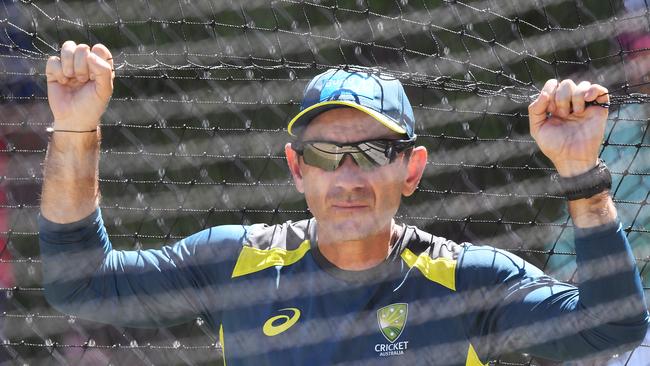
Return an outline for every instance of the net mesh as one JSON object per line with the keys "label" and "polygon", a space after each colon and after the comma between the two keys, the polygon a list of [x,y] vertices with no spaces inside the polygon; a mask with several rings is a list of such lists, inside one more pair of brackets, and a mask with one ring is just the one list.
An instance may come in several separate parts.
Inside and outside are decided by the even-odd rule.
{"label": "net mesh", "polygon": [[[611,99],[610,116],[601,155],[612,171],[614,201],[633,249],[646,291],[650,283],[649,253],[650,137],[647,132],[650,31],[650,11],[644,1],[561,0],[511,1],[333,1],[253,0],[242,3],[231,1],[5,1],[0,2],[0,166],[1,296],[4,354],[11,364],[208,364],[220,359],[220,345],[202,320],[168,329],[140,330],[100,325],[63,315],[49,307],[42,293],[36,222],[43,160],[47,143],[45,128],[52,122],[46,101],[44,63],[68,39],[87,44],[104,43],[112,50],[116,70],[115,93],[103,119],[100,176],[103,215],[114,247],[122,249],[152,248],[171,243],[204,228],[222,224],[277,223],[310,217],[304,199],[293,188],[283,154],[287,122],[297,113],[304,86],[316,74],[329,67],[367,66],[400,77],[415,111],[419,144],[427,146],[430,156],[424,179],[415,195],[405,200],[397,219],[458,242],[488,243],[515,253],[563,281],[575,282],[575,252],[565,202],[548,182],[554,170],[529,136],[526,107],[549,77],[589,80],[608,86]],[[507,364],[549,364],[525,355],[509,355],[496,362]],[[618,359],[630,366],[646,345]]]}

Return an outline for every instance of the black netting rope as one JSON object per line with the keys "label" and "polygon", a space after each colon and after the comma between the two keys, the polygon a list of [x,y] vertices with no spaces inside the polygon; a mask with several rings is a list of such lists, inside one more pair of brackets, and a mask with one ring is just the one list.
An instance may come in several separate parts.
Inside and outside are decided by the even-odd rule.
{"label": "black netting rope", "polygon": [[[583,77],[609,86],[611,124],[601,153],[611,166],[615,178],[613,193],[638,262],[645,289],[649,288],[648,253],[642,244],[648,241],[648,160],[647,117],[634,108],[646,108],[648,80],[632,76],[636,56],[649,50],[645,44],[630,46],[620,34],[642,35],[648,31],[648,7],[632,8],[611,1],[595,4],[567,1],[502,3],[449,1],[431,2],[398,1],[377,5],[369,2],[305,1],[286,0],[239,5],[202,2],[169,1],[164,8],[145,0],[138,5],[102,2],[78,8],[63,2],[2,1],[0,8],[0,75],[10,81],[0,94],[0,104],[12,110],[0,117],[0,128],[8,131],[0,156],[10,164],[0,183],[5,188],[6,202],[0,208],[9,212],[9,227],[0,234],[8,242],[2,253],[11,253],[10,259],[0,258],[0,263],[14,266],[15,284],[3,287],[14,309],[3,314],[22,323],[42,305],[37,267],[40,261],[34,249],[36,202],[24,192],[36,193],[42,180],[38,163],[44,156],[49,117],[32,109],[46,103],[42,71],[45,58],[56,53],[63,40],[71,38],[90,43],[101,41],[114,48],[117,92],[101,126],[105,139],[102,149],[102,206],[114,243],[126,249],[178,240],[197,229],[226,222],[280,221],[308,217],[309,213],[293,191],[278,145],[259,149],[236,149],[236,142],[245,139],[286,140],[286,122],[297,110],[302,88],[313,75],[331,66],[352,68],[358,63],[398,77],[406,85],[420,122],[418,136],[433,153],[416,201],[430,201],[429,206],[407,205],[398,217],[402,220],[456,235],[452,240],[498,239],[498,244],[553,272],[562,268],[556,259],[575,256],[563,235],[572,224],[558,207],[563,201],[543,186],[554,169],[539,154],[526,131],[526,107],[546,78]],[[44,338],[38,328],[28,327],[28,333],[4,341],[14,362],[27,363],[30,355],[71,363],[55,349],[87,345]],[[233,205],[205,204],[192,198],[192,191],[206,189]],[[236,91],[242,82],[265,91],[250,97]],[[157,361],[144,351],[135,356],[138,362],[154,365]],[[145,172],[119,168],[128,158]],[[501,360],[498,364],[531,364],[532,360]],[[172,363],[192,364],[192,356],[176,357]],[[174,331],[180,334],[210,334],[201,329]],[[462,210],[469,199],[479,202],[474,210]],[[504,151],[479,158],[472,151]],[[140,114],[128,115],[134,105],[142,105]],[[162,335],[167,344],[178,345],[170,335]],[[70,330],[88,340],[81,327]],[[208,147],[212,144],[226,145],[230,151]],[[275,119],[267,124],[259,122],[261,116]],[[157,205],[155,197],[164,198],[165,205]],[[279,94],[277,85],[292,91]],[[203,148],[187,148],[208,141]],[[169,110],[183,110],[181,117]],[[573,272],[563,276],[572,282]]]}

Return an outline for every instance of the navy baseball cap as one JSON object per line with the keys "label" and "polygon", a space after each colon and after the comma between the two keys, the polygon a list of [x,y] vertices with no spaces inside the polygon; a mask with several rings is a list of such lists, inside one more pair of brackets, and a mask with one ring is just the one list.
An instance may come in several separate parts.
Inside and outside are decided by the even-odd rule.
{"label": "navy baseball cap", "polygon": [[410,138],[415,137],[414,128],[415,121],[411,105],[399,80],[392,76],[380,73],[376,70],[358,68],[346,70],[340,69],[330,69],[312,79],[305,89],[300,111],[288,124],[289,135],[296,136],[298,131],[306,125],[319,114],[334,108],[349,107],[357,109],[366,113],[391,130]]}

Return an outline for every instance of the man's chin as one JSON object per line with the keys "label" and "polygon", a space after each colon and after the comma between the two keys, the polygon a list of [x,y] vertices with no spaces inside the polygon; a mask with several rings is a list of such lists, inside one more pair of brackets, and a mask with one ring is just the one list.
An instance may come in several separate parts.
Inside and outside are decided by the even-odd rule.
{"label": "man's chin", "polygon": [[336,241],[346,241],[361,240],[371,236],[376,235],[382,230],[383,226],[379,225],[376,221],[362,220],[349,219],[347,220],[335,220],[332,222],[318,222],[318,228],[319,232],[326,231],[333,236]]}

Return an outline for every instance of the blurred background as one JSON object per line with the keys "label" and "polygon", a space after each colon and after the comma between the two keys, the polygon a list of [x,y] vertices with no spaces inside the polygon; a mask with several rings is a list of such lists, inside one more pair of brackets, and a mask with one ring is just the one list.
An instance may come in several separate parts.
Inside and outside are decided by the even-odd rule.
{"label": "blurred background", "polygon": [[[113,53],[116,71],[115,94],[101,124],[103,137],[100,168],[103,213],[114,248],[145,249],[172,243],[203,228],[223,224],[276,223],[310,217],[304,199],[293,188],[283,155],[287,123],[298,111],[303,88],[313,76],[332,66],[359,65],[377,67],[402,79],[416,114],[418,142],[430,149],[429,165],[417,194],[405,200],[398,219],[454,241],[493,245],[514,252],[563,281],[576,282],[573,236],[564,201],[549,180],[554,171],[529,136],[526,107],[549,77],[597,81],[610,89],[612,104],[601,155],[614,174],[613,194],[623,225],[633,247],[646,293],[650,285],[650,208],[650,138],[648,131],[650,52],[650,11],[644,0],[497,0],[466,1],[275,0],[219,1],[164,0],[32,1],[0,0],[0,359],[1,365],[204,365],[220,361],[220,348],[213,330],[205,328],[203,320],[169,329],[140,330],[107,326],[63,315],[50,308],[43,299],[36,222],[50,114],[47,104],[44,72],[46,57],[56,54],[64,40],[106,44]],[[609,355],[573,363],[577,365],[650,365],[649,338],[640,348],[614,358]],[[555,365],[523,355],[508,355],[494,363],[514,365]]]}

